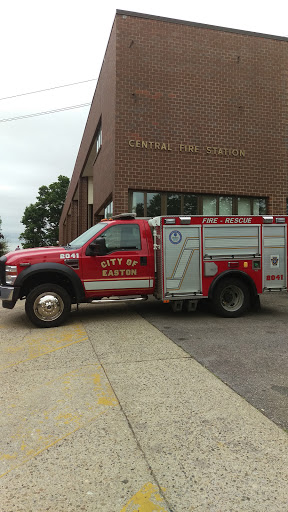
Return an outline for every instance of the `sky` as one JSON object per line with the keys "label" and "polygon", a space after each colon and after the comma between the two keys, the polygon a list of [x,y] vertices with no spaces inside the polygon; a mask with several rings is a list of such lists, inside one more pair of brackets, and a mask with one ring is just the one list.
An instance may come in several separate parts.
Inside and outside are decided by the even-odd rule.
{"label": "sky", "polygon": [[[103,2],[95,0],[0,0],[1,25],[0,36],[1,57],[0,104],[0,217],[2,221],[2,231],[12,251],[20,243],[19,235],[26,228],[20,223],[26,206],[35,203],[39,187],[56,181],[60,174],[71,177],[83,134],[90,106],[97,82],[112,26],[117,9],[249,31],[288,37],[287,14],[287,0],[235,0],[169,1],[148,0],[142,3],[129,0],[107,0]],[[30,117],[23,117],[44,112],[52,113]]]}

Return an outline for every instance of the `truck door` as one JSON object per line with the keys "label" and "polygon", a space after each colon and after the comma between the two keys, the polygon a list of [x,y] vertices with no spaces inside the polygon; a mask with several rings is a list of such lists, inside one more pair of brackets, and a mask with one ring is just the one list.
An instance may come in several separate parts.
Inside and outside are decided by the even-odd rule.
{"label": "truck door", "polygon": [[286,226],[283,225],[279,226],[263,225],[263,288],[276,290],[286,288],[287,286],[287,279],[286,272],[287,262],[286,245],[285,241],[287,235],[286,230]]}
{"label": "truck door", "polygon": [[83,280],[87,296],[135,295],[141,295],[150,293],[154,283],[154,275],[152,276],[150,271],[152,266],[147,264],[149,259],[147,240],[143,233],[145,231],[144,227],[135,222],[120,222],[109,226],[97,237],[101,239],[105,254],[99,255],[90,255],[86,252],[85,261],[83,261]]}
{"label": "truck door", "polygon": [[163,226],[164,256],[164,294],[169,293],[175,295],[194,293],[201,293],[200,253],[200,228],[197,226],[183,226],[179,227]]}

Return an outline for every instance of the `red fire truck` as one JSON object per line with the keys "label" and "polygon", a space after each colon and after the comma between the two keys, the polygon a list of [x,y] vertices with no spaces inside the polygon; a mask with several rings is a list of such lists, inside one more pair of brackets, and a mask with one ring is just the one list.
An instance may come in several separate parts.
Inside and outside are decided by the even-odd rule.
{"label": "red fire truck", "polygon": [[18,299],[26,299],[25,308],[29,319],[38,327],[51,327],[60,325],[70,312],[71,305],[79,303],[144,299],[151,295],[172,306],[173,311],[194,311],[199,300],[205,298],[210,299],[217,314],[227,317],[237,317],[244,313],[251,305],[259,300],[259,295],[265,291],[278,291],[287,290],[287,216],[162,216],[149,219],[137,218],[132,214],[123,214],[96,224],[65,247],[49,247],[29,249],[11,252],[0,258],[0,293],[3,307],[12,309]]}

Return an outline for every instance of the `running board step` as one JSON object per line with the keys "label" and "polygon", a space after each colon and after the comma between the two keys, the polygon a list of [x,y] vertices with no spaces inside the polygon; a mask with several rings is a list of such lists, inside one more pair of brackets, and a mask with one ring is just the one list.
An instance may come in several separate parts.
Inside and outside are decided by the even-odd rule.
{"label": "running board step", "polygon": [[148,296],[143,296],[145,297],[136,297],[132,298],[122,297],[116,298],[110,299],[112,298],[96,299],[93,300],[89,303],[95,304],[100,303],[104,304],[105,303],[112,303],[127,302],[144,301],[148,299]]}

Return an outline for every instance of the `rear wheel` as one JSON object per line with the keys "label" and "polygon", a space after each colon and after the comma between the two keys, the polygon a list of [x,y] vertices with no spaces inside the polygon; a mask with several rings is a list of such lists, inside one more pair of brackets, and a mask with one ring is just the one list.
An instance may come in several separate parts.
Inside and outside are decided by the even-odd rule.
{"label": "rear wheel", "polygon": [[239,279],[233,278],[228,279],[223,279],[217,286],[213,294],[212,300],[214,308],[217,314],[224,317],[239,317],[249,308],[250,304],[250,293],[248,288],[246,284]]}
{"label": "rear wheel", "polygon": [[69,314],[71,307],[71,301],[70,297],[65,289],[58,285],[52,284],[44,284],[36,287],[28,294],[25,305],[26,314],[33,324],[39,327],[56,327],[63,323]]}

